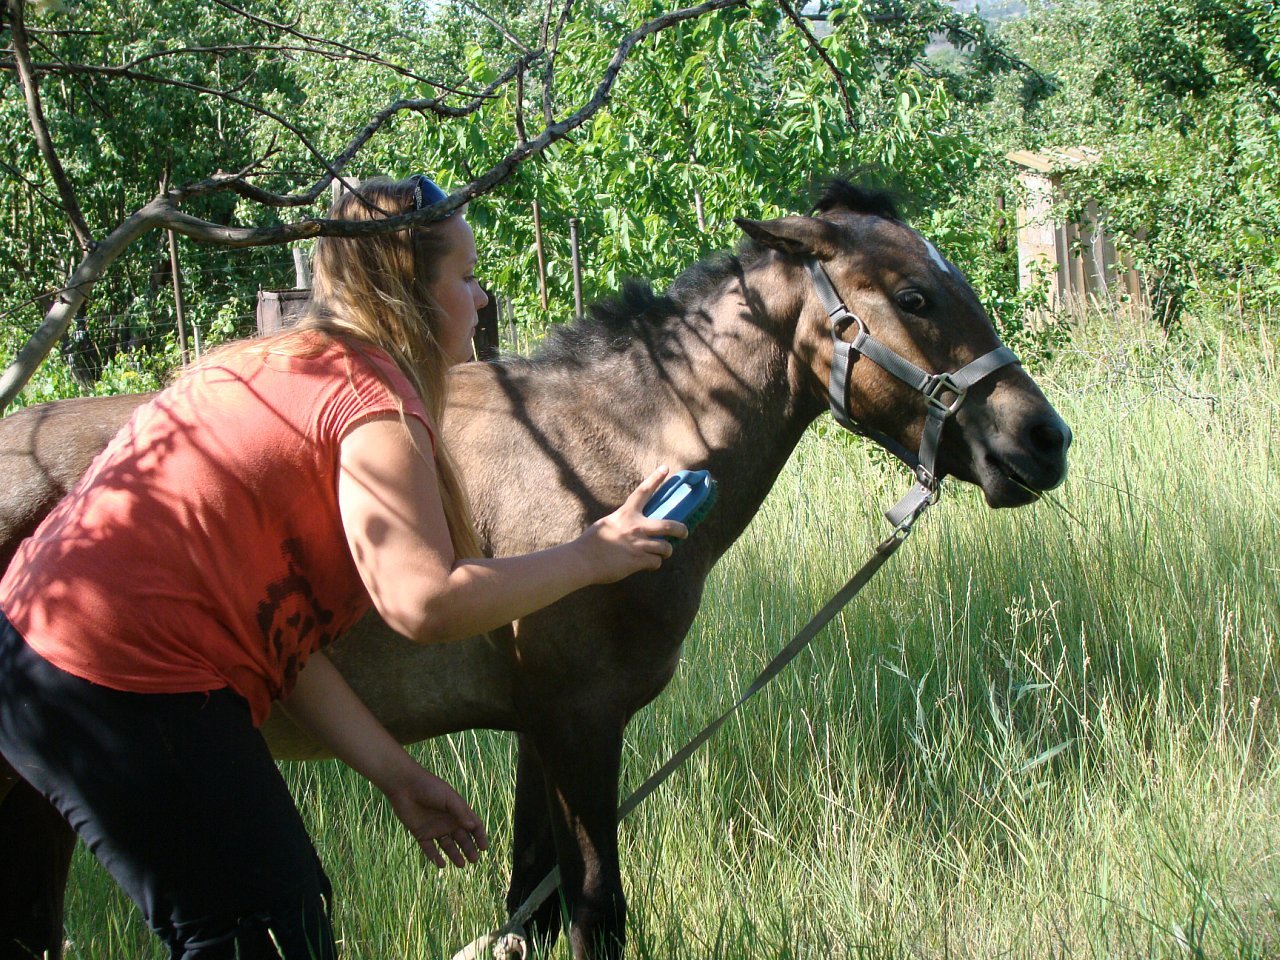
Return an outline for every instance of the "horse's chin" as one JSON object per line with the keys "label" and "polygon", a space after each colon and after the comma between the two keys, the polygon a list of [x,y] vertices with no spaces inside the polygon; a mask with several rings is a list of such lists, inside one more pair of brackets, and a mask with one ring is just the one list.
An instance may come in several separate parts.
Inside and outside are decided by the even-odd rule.
{"label": "horse's chin", "polygon": [[980,488],[989,507],[998,509],[1024,506],[1040,499],[1043,493],[1061,484],[1065,478],[1065,462],[1060,473],[1050,479],[1037,475],[1034,479],[1029,475],[1033,471],[1021,472],[1017,463],[1000,457],[988,450],[983,452],[975,469],[975,481]]}

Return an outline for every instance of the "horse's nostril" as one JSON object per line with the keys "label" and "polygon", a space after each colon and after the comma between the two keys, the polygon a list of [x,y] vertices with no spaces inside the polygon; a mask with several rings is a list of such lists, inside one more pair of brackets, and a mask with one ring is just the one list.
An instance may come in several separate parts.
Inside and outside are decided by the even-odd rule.
{"label": "horse's nostril", "polygon": [[1030,426],[1029,437],[1033,447],[1038,453],[1053,455],[1064,453],[1071,441],[1071,431],[1062,421],[1055,418],[1051,421],[1043,421]]}

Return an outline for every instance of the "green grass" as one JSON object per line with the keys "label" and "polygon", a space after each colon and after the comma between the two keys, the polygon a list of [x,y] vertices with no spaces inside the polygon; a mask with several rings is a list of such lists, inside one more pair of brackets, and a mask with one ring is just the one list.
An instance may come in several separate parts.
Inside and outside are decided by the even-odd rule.
{"label": "green grass", "polygon": [[[955,484],[876,580],[785,674],[744,709],[621,829],[633,958],[903,957],[1274,958],[1280,955],[1280,655],[1275,644],[1280,606],[1279,383],[1269,334],[1248,350],[1173,348],[1140,329],[1106,334],[1083,332],[1039,379],[1076,432],[1071,479],[1047,501],[1019,511],[988,511],[976,493]],[[908,483],[904,471],[844,436],[807,435],[761,514],[713,575],[679,673],[666,693],[631,724],[624,761],[624,789],[634,785],[723,707],[865,557],[887,528],[879,514]],[[501,920],[509,852],[513,746],[505,735],[476,732],[421,746],[423,761],[460,787],[491,824],[495,849],[477,869],[441,875],[426,866],[375,791],[334,763],[287,768],[338,893],[338,924],[350,958],[443,957]],[[126,957],[140,954],[149,935],[84,853],[77,856],[69,905],[70,957]]]}

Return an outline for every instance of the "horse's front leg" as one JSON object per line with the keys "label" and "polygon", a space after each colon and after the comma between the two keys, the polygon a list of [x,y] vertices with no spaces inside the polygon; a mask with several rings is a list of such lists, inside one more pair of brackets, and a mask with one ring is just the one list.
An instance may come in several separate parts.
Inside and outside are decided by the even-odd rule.
{"label": "horse's front leg", "polygon": [[28,960],[44,956],[52,960],[62,956],[64,899],[67,877],[76,839],[74,833],[54,807],[12,771],[8,764],[0,758],[0,960]]}
{"label": "horse's front leg", "polygon": [[[522,734],[519,738],[519,746],[513,828],[512,875],[507,897],[508,915],[515,914],[538,885],[556,865],[556,851],[541,763],[529,737]],[[538,907],[523,925],[523,931],[532,949],[539,954],[549,952],[560,932],[561,914],[559,896],[552,896]]]}
{"label": "horse's front leg", "polygon": [[542,772],[563,893],[570,921],[569,937],[575,960],[615,960],[622,955],[625,944],[626,903],[622,887],[617,840],[617,793],[623,730],[626,718],[607,710],[562,710],[543,718],[527,731]]}

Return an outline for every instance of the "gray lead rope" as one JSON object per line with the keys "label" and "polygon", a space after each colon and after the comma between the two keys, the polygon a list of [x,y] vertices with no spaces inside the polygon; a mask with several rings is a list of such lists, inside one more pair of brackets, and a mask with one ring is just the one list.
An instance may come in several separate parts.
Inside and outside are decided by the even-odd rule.
{"label": "gray lead rope", "polygon": [[[726,711],[709,723],[619,805],[619,821],[625,818],[708,740],[744,704],[773,680],[853,598],[857,595],[909,535],[914,524],[937,498],[941,484],[936,472],[936,458],[944,423],[961,405],[969,388],[991,373],[1019,360],[1002,345],[952,373],[928,374],[870,335],[863,321],[847,309],[835,291],[825,270],[815,258],[805,264],[832,326],[833,354],[829,384],[830,407],[835,420],[851,432],[868,437],[909,465],[918,481],[886,515],[895,531],[877,546],[872,556],[770,662]],[[863,428],[850,418],[847,408],[850,369],[857,356],[866,357],[925,396],[928,408],[918,457],[888,435]],[[500,932],[479,939],[455,955],[454,960],[480,957],[479,951],[518,931],[559,885],[559,867],[553,868],[512,914]],[[855,323],[859,332],[847,343],[841,335]]]}

